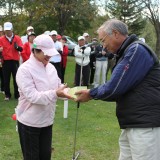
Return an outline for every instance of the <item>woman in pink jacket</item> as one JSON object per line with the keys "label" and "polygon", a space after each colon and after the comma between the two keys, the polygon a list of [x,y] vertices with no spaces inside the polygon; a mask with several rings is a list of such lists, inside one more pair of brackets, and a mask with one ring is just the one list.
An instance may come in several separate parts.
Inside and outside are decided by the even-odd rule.
{"label": "woman in pink jacket", "polygon": [[28,60],[20,66],[17,72],[16,79],[18,86],[20,96],[18,104],[16,111],[18,124],[18,130],[20,141],[21,146],[23,154],[24,160],[50,160],[51,158],[52,129],[56,107],[56,102],[58,97],[68,98],[68,99],[72,98],[66,92],[67,89],[65,85],[62,85],[56,70],[52,64],[48,63],[51,56],[58,54],[54,46],[53,40],[47,35],[41,35],[34,38],[33,48],[33,52]]}

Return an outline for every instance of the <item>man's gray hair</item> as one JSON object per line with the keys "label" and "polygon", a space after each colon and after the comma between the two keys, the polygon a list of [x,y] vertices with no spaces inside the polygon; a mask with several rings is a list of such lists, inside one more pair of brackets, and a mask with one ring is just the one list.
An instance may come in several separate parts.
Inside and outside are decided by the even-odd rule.
{"label": "man's gray hair", "polygon": [[108,34],[109,35],[111,35],[113,30],[115,30],[119,32],[123,35],[128,35],[128,26],[126,24],[119,20],[115,19],[111,19],[103,23],[101,27],[99,28],[97,32],[100,32],[98,31],[102,30]]}

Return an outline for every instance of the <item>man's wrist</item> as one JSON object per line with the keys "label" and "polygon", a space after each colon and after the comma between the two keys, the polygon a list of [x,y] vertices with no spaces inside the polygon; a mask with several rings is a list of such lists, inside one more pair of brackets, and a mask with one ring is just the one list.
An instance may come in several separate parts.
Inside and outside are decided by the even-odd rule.
{"label": "man's wrist", "polygon": [[90,89],[88,89],[88,96],[89,100],[93,99],[90,94]]}

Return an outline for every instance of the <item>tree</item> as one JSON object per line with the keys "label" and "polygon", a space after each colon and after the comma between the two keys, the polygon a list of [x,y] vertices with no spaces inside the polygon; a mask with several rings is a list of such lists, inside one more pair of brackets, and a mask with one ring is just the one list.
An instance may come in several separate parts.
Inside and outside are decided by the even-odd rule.
{"label": "tree", "polygon": [[[34,5],[32,4],[31,6],[31,2],[34,0],[18,0],[20,1],[14,0],[0,0],[1,14],[1,24],[2,24],[7,21],[9,21],[13,23],[13,28],[15,33],[18,34],[25,34],[26,32],[26,26],[30,25],[31,24],[30,21],[30,19],[31,21],[33,16],[29,16],[33,13],[31,10],[31,8],[34,12],[34,9],[32,9]],[[27,7],[25,7],[28,3],[28,7],[29,9],[27,11]],[[28,20],[29,18],[29,22]]]}
{"label": "tree", "polygon": [[47,30],[52,30],[54,29],[58,31],[58,33],[63,34],[69,34],[75,37],[78,34],[82,34],[82,32],[87,29],[85,28],[91,28],[90,23],[94,18],[95,14],[96,16],[97,7],[93,1],[94,0],[18,0],[20,1],[12,0],[3,0],[5,1],[0,0],[0,6],[3,10],[4,8],[4,13],[2,17],[1,22],[2,23],[5,21],[11,21],[14,25],[14,30],[16,33],[25,34],[27,25],[31,25],[34,27],[37,34],[40,34]]}
{"label": "tree", "polygon": [[145,38],[147,44],[152,48],[153,48],[154,52],[155,51],[156,45],[156,41],[157,37],[156,39],[156,34],[153,24],[150,24],[152,23],[148,20],[150,19],[147,19],[145,29],[144,27],[143,32],[140,36],[144,38]]}
{"label": "tree", "polygon": [[144,13],[149,19],[153,25],[155,29],[157,41],[156,39],[156,51],[155,51],[159,58],[160,58],[160,1],[158,0],[142,0],[148,10],[145,10]]}
{"label": "tree", "polygon": [[98,38],[97,35],[98,37],[97,32],[98,29],[106,20],[110,19],[109,18],[108,14],[104,15],[99,15],[95,16],[94,20],[92,22],[91,20],[90,26],[91,24],[92,28],[88,29],[88,32],[91,36],[91,38]]}
{"label": "tree", "polygon": [[145,25],[145,21],[147,21],[142,17],[142,13],[141,15],[144,6],[142,5],[143,3],[136,0],[113,0],[106,4],[106,7],[109,13],[112,18],[116,18],[122,21],[128,25],[129,29],[129,33],[134,33],[138,35],[140,35]]}
{"label": "tree", "polygon": [[[55,25],[58,27],[57,29],[60,34],[71,32],[71,28],[73,33],[74,32],[81,32],[79,33],[83,32],[83,29],[91,27],[90,26],[90,21],[92,21],[93,20],[95,15],[96,15],[97,8],[95,4],[90,0],[52,0],[48,0],[48,3],[46,3],[46,0],[41,0],[41,1],[43,5],[47,10],[50,15],[54,16],[56,23]],[[76,28],[75,26],[76,24]]]}

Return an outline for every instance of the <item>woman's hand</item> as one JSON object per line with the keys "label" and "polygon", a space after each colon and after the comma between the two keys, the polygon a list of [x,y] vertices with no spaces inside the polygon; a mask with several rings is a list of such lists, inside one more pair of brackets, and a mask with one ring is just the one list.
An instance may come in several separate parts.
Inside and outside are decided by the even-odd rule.
{"label": "woman's hand", "polygon": [[72,97],[68,94],[68,90],[71,88],[68,88],[66,84],[61,86],[56,90],[56,92],[57,96],[61,98],[73,99],[73,97]]}

